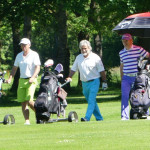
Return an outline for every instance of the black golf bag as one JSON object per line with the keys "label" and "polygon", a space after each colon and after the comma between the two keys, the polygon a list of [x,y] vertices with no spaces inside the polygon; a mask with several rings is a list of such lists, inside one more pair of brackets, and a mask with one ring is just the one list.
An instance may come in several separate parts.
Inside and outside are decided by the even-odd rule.
{"label": "black golf bag", "polygon": [[146,68],[147,63],[148,61],[146,60],[142,61],[142,59],[140,59],[138,65],[138,70],[139,70],[138,74],[136,78],[133,86],[130,93],[130,103],[131,107],[130,114],[130,119],[136,119],[147,118],[146,114],[147,114],[148,109],[150,106],[150,77],[149,68]]}
{"label": "black golf bag", "polygon": [[[45,69],[43,76],[41,78],[40,88],[38,94],[38,96],[35,102],[35,104],[34,106],[36,111],[36,115],[37,123],[40,123],[40,121],[48,121],[50,117],[51,114],[57,114],[59,116],[62,109],[67,106],[65,99],[67,95],[63,89],[58,85],[58,73],[55,71],[50,71],[47,69]],[[64,104],[64,100],[65,101],[65,105],[61,105]],[[60,106],[64,106],[63,108]]]}

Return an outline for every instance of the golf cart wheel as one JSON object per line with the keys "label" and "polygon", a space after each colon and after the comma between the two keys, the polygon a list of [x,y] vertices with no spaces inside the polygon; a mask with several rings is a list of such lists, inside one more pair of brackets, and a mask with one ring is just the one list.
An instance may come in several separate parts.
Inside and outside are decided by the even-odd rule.
{"label": "golf cart wheel", "polygon": [[3,122],[4,125],[9,124],[15,124],[15,119],[13,115],[9,114],[10,115],[5,115]]}
{"label": "golf cart wheel", "polygon": [[133,114],[133,119],[139,119],[138,114],[136,113]]}
{"label": "golf cart wheel", "polygon": [[70,122],[74,122],[72,121],[77,122],[78,122],[78,116],[76,112],[75,111],[71,111],[68,116],[68,121]]}
{"label": "golf cart wheel", "polygon": [[134,113],[132,109],[130,111],[130,119],[133,119],[133,115]]}
{"label": "golf cart wheel", "polygon": [[40,120],[36,120],[36,123],[39,124],[41,123]]}
{"label": "golf cart wheel", "polygon": [[38,124],[43,124],[46,123],[42,120],[37,119],[36,122]]}

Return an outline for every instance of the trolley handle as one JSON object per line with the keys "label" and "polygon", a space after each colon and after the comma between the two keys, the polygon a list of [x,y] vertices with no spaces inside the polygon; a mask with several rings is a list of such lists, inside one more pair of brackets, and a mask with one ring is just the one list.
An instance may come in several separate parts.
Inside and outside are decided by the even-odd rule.
{"label": "trolley handle", "polygon": [[71,82],[69,81],[67,81],[60,86],[61,87],[62,87],[68,84],[69,83]]}

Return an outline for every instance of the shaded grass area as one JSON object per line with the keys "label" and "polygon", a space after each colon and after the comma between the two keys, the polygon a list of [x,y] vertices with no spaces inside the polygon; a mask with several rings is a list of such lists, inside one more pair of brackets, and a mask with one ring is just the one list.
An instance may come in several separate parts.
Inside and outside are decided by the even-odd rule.
{"label": "shaded grass area", "polygon": [[[110,88],[110,89],[106,91],[102,91],[102,89],[100,89],[98,94],[97,95],[97,102],[108,102],[119,101],[117,100],[122,98],[121,97],[120,89],[117,89],[117,88],[114,90]],[[67,99],[68,104],[78,104],[87,103],[85,99],[85,98],[82,93],[82,89],[80,88],[72,88],[71,90],[67,90],[68,94]],[[6,95],[2,96],[2,98],[0,100],[0,107],[16,106],[20,106],[20,103],[17,102],[17,98],[13,93],[9,93]],[[38,88],[35,94],[35,99],[36,99],[38,91]]]}
{"label": "shaded grass area", "polygon": [[[101,87],[97,95],[97,102],[111,102],[121,100],[121,90],[119,88],[111,87],[107,90],[106,91],[102,91]],[[67,96],[68,103],[78,103],[76,104],[82,103],[86,103],[85,97],[84,97],[82,93],[82,89],[80,89],[80,88],[76,90],[78,91],[74,91],[77,89],[74,89],[75,90],[70,92],[72,93],[68,93],[68,98]]]}
{"label": "shaded grass area", "polygon": [[[115,101],[119,99],[120,99],[121,92],[120,89],[120,85],[117,84],[119,83],[112,83],[108,89],[109,90],[103,91],[102,90],[100,86],[99,92],[97,97],[97,101],[100,102],[104,102]],[[75,103],[77,104],[82,103],[86,103],[86,101],[82,93],[82,88],[81,86],[75,87],[77,86],[77,82],[76,77],[77,79],[77,74],[76,72],[73,82],[71,84],[71,88],[68,88],[64,87],[67,93],[68,93],[68,98],[67,96],[68,103],[75,104]],[[2,98],[0,98],[0,107],[15,106],[20,106],[20,103],[17,102],[17,97],[16,93],[10,92],[11,84],[3,84],[3,92],[4,94]],[[38,85],[35,94],[35,100],[37,96],[39,88],[40,80],[41,77],[39,75],[38,80],[39,84]],[[106,94],[106,98],[105,96]],[[112,95],[114,96],[111,96]]]}
{"label": "shaded grass area", "polygon": [[[97,102],[105,102],[103,103],[109,102],[120,101],[120,97],[121,99],[120,95],[107,95],[103,96],[97,96]],[[68,104],[80,104],[87,103],[87,102],[84,96],[79,96],[75,97],[69,97],[67,98]]]}

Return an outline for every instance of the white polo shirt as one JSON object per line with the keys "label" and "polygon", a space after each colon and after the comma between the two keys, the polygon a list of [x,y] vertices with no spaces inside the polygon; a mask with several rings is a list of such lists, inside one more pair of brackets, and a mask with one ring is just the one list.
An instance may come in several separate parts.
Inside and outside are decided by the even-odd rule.
{"label": "white polo shirt", "polygon": [[74,63],[71,69],[71,70],[77,72],[75,71],[79,71],[80,73],[80,80],[85,82],[90,80],[95,79],[100,77],[100,72],[104,71],[104,67],[100,57],[96,54],[92,52],[91,52],[87,58],[84,57],[83,54],[79,54],[76,58]]}
{"label": "white polo shirt", "polygon": [[37,65],[41,65],[40,59],[38,53],[30,49],[29,54],[28,52],[27,56],[23,56],[23,51],[19,53],[16,57],[14,64],[14,66],[19,67],[20,69],[20,78],[26,78],[30,77],[34,74],[35,68]]}

